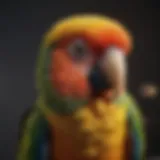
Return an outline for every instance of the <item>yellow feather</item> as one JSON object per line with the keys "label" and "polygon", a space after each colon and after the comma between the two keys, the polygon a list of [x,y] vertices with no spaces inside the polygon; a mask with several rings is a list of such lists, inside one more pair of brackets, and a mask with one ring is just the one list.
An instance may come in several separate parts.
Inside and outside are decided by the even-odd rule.
{"label": "yellow feather", "polygon": [[93,34],[102,29],[108,30],[111,28],[120,32],[124,32],[124,35],[129,42],[132,39],[129,32],[128,31],[122,24],[115,20],[108,17],[106,17],[102,15],[88,14],[90,15],[81,14],[83,15],[74,15],[59,21],[50,28],[49,32],[46,33],[44,42],[46,46],[48,46],[62,38],[68,35],[76,33],[87,32],[91,34]]}
{"label": "yellow feather", "polygon": [[[123,143],[122,143],[124,139],[126,134],[126,130],[127,106],[118,106],[115,104],[107,104],[101,100],[97,100],[95,106],[95,108],[99,114],[98,117],[92,112],[91,108],[87,106],[82,108],[78,110],[72,115],[70,117],[66,116],[59,116],[48,110],[47,111],[47,107],[44,107],[43,100],[38,102],[41,108],[46,115],[50,124],[54,126],[54,130],[59,130],[64,137],[68,136],[73,138],[71,138],[73,142],[76,142],[76,146],[73,147],[78,147],[77,149],[77,153],[81,156],[88,157],[92,158],[98,156],[101,152],[102,151],[106,151],[101,155],[105,157],[104,159],[116,159],[112,157],[120,156],[122,158],[124,153],[123,152]],[[101,112],[104,111],[103,115]]]}

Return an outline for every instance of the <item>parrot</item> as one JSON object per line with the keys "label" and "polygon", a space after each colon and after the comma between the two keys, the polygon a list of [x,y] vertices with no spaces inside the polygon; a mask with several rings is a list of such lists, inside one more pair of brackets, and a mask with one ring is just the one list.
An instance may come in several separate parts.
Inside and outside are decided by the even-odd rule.
{"label": "parrot", "polygon": [[127,58],[133,47],[133,38],[129,30],[121,23],[117,20],[113,18],[98,14],[79,14],[75,15],[71,15],[60,20],[53,24],[43,36],[36,66],[35,80],[36,82],[37,96],[34,103],[24,115],[20,123],[17,157],[17,160],[144,160],[146,148],[145,132],[145,128],[143,124],[143,116],[135,99],[128,90],[127,84]]}

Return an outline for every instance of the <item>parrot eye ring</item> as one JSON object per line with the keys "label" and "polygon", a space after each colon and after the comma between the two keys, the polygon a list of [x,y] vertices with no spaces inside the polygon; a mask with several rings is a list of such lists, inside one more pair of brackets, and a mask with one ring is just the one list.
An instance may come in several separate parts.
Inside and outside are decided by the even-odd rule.
{"label": "parrot eye ring", "polygon": [[68,48],[69,55],[75,60],[77,61],[78,60],[82,60],[88,56],[89,50],[87,46],[87,45],[83,39],[77,39],[69,45]]}

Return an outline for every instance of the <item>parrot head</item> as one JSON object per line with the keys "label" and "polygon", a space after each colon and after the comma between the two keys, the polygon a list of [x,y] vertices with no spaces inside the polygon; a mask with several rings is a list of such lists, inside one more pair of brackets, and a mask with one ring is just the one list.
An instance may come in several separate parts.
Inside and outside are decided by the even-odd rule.
{"label": "parrot head", "polygon": [[59,114],[70,114],[87,103],[97,99],[99,97],[109,98],[111,91],[119,92],[119,91],[124,89],[126,85],[126,62],[125,58],[132,48],[131,36],[125,27],[115,20],[99,15],[75,15],[62,20],[53,25],[49,31],[46,34],[43,40],[40,52],[40,56],[38,62],[37,73],[38,87],[39,93],[43,98],[46,104],[55,112]]}

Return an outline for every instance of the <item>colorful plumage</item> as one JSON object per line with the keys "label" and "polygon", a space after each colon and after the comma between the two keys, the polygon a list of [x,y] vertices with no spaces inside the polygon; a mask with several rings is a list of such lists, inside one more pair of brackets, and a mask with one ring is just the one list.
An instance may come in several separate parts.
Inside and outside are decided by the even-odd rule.
{"label": "colorful plumage", "polygon": [[127,73],[126,69],[125,56],[132,50],[132,38],[126,28],[118,22],[104,16],[96,15],[75,15],[67,18],[58,22],[46,33],[41,46],[40,55],[36,72],[38,97],[32,111],[25,120],[22,125],[23,127],[19,143],[18,157],[17,160],[89,160],[143,160],[145,153],[145,139],[141,115],[135,102],[132,97],[127,93],[126,80]]}

